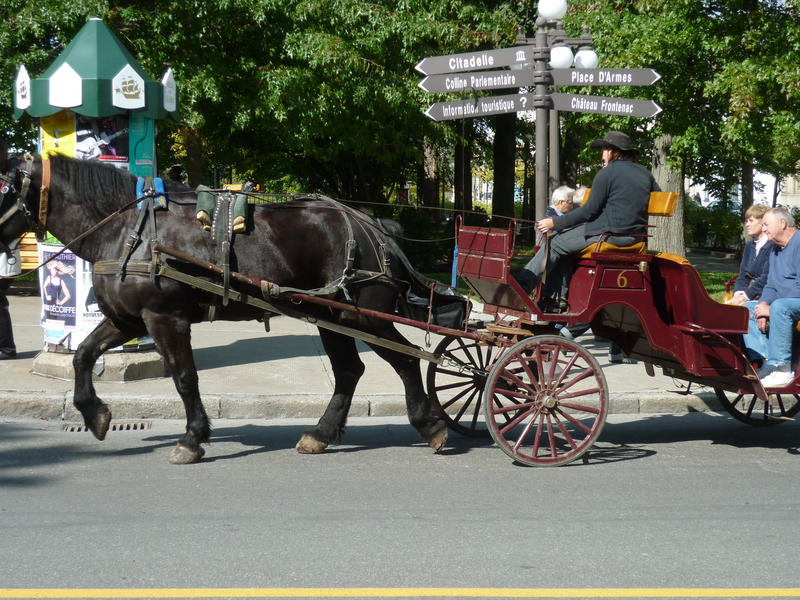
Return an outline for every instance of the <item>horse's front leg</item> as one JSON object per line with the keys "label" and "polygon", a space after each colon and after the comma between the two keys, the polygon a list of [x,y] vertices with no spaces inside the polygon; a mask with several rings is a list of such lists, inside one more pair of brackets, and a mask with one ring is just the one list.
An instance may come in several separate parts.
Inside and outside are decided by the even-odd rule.
{"label": "horse's front leg", "polygon": [[364,371],[364,365],[358,356],[355,340],[351,337],[320,328],[319,332],[323,347],[330,360],[335,381],[333,395],[323,415],[316,426],[304,432],[296,447],[299,453],[314,454],[323,452],[330,443],[339,443],[344,432],[346,420],[357,383]]}
{"label": "horse's front leg", "polygon": [[183,402],[187,419],[186,432],[169,455],[169,462],[173,464],[188,464],[200,461],[205,452],[201,444],[209,441],[211,434],[210,422],[200,398],[197,372],[190,342],[190,322],[180,315],[154,313],[146,310],[142,315],[149,333],[170,370],[177,390]]}
{"label": "horse's front leg", "polygon": [[73,403],[77,410],[82,414],[85,424],[98,440],[103,440],[107,433],[112,415],[107,405],[100,400],[96,394],[92,379],[92,369],[96,361],[107,349],[115,347],[131,339],[137,334],[123,333],[110,319],[105,318],[85,339],[78,347],[73,358],[73,365],[75,376]]}
{"label": "horse's front leg", "polygon": [[[434,451],[439,452],[445,445],[448,438],[448,432],[446,424],[442,418],[437,404],[433,403],[424,390],[420,368],[419,359],[381,346],[371,345],[372,349],[392,366],[401,379],[404,385],[407,411],[410,422]],[[391,325],[381,328],[377,334],[385,338],[407,345],[412,345]]]}

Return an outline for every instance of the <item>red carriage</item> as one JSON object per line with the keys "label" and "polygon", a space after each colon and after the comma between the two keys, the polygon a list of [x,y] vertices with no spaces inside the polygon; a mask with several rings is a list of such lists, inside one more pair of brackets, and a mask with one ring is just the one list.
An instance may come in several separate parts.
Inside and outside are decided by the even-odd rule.
{"label": "red carriage", "polygon": [[[608,413],[609,390],[600,365],[584,346],[557,334],[556,325],[589,322],[595,334],[616,343],[627,354],[643,362],[650,376],[655,365],[672,377],[713,387],[722,405],[737,419],[753,425],[770,425],[790,418],[800,410],[797,379],[784,389],[767,394],[743,350],[742,335],[748,328],[748,310],[712,301],[693,266],[683,257],[647,251],[645,241],[623,249],[603,243],[584,249],[570,283],[568,311],[554,314],[543,313],[518,285],[510,271],[515,232],[514,224],[507,229],[458,226],[458,272],[495,320],[484,327],[485,338],[450,336],[441,341],[435,352],[442,360],[428,368],[428,391],[445,410],[450,428],[473,435],[489,432],[499,446],[514,459],[529,465],[561,465],[581,457],[599,436]],[[678,194],[657,192],[651,195],[650,214],[672,216]]]}

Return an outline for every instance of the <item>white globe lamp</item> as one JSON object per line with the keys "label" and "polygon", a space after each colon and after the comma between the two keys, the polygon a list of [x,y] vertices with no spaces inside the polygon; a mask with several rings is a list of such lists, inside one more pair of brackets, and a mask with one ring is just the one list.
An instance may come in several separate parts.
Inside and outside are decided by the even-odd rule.
{"label": "white globe lamp", "polygon": [[567,4],[566,0],[539,0],[538,5],[538,15],[548,20],[560,20],[565,16],[567,9]]}
{"label": "white globe lamp", "polygon": [[596,68],[599,62],[598,56],[592,48],[586,47],[582,47],[577,52],[574,59],[574,63],[576,68],[592,69]]}
{"label": "white globe lamp", "polygon": [[554,46],[550,52],[550,61],[549,66],[554,69],[562,69],[569,68],[573,62],[573,54],[571,49],[566,46]]}

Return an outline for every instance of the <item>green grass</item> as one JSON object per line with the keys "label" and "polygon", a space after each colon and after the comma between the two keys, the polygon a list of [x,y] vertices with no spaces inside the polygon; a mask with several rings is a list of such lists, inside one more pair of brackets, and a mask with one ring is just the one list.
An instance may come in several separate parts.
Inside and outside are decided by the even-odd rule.
{"label": "green grass", "polygon": [[710,296],[716,301],[721,302],[726,291],[725,284],[730,278],[738,273],[724,272],[700,272],[699,275]]}

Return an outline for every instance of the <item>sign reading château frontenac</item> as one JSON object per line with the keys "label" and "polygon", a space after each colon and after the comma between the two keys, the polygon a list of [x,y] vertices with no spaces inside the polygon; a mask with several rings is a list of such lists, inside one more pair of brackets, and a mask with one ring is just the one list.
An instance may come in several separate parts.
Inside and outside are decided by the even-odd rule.
{"label": "sign reading ch\u00e2teau frontenac", "polygon": [[553,108],[560,111],[575,112],[584,112],[648,118],[656,115],[663,109],[653,101],[632,99],[558,93],[552,93]]}

